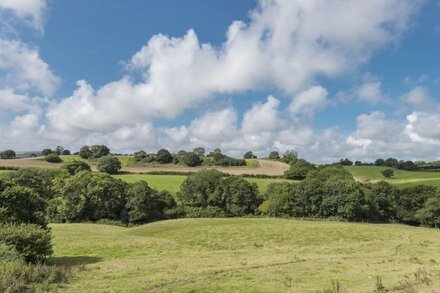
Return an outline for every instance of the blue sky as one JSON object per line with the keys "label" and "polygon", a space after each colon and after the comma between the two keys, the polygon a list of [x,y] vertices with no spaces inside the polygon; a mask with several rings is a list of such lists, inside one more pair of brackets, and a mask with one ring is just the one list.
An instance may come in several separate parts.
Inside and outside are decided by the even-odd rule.
{"label": "blue sky", "polygon": [[61,145],[73,150],[84,144],[106,144],[116,151],[156,150],[163,146],[175,150],[203,146],[209,149],[218,147],[237,157],[249,149],[263,156],[271,150],[295,149],[305,158],[319,162],[333,161],[342,157],[363,160],[392,156],[404,159],[439,160],[440,126],[440,5],[435,1],[388,0],[353,3],[347,0],[327,1],[240,0],[216,1],[212,0],[120,1],[91,0],[63,1],[25,0],[16,1],[0,0],[0,147],[30,150]]}

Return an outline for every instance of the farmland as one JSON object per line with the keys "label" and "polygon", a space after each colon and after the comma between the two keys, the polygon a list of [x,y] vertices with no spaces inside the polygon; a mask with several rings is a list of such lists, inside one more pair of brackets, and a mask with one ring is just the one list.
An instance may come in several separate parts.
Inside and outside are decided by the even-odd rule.
{"label": "farmland", "polygon": [[228,219],[187,219],[163,221],[132,228],[91,224],[51,224],[55,248],[54,260],[59,263],[78,263],[85,266],[71,283],[66,285],[63,292],[237,292],[321,292],[332,287],[332,281],[337,282],[349,292],[373,292],[377,287],[377,277],[388,290],[403,292],[432,292],[440,288],[440,254],[440,231],[395,224],[371,224],[271,219],[232,218]]}
{"label": "farmland", "polygon": [[[419,184],[433,185],[434,186],[440,187],[440,172],[418,171],[406,171],[402,170],[394,169],[394,177],[387,180],[389,183],[404,187],[413,186]],[[389,168],[388,167],[368,166],[350,166],[345,168],[356,178],[362,182],[376,182],[381,180],[385,180],[381,172],[382,171]]]}

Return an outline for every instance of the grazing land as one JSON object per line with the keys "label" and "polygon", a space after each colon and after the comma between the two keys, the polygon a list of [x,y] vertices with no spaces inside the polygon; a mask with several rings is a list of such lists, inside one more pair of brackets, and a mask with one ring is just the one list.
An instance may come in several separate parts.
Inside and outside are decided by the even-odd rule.
{"label": "grazing land", "polygon": [[420,171],[409,171],[394,169],[394,174],[393,178],[389,179],[385,179],[381,173],[384,169],[389,169],[389,167],[367,166],[349,166],[345,167],[358,181],[368,183],[368,182],[373,183],[383,180],[388,181],[389,183],[398,185],[403,187],[407,187],[416,185],[421,184],[432,185],[440,187],[440,172]]}
{"label": "grazing land", "polygon": [[437,292],[440,288],[440,230],[393,224],[371,224],[271,219],[232,218],[228,219],[186,219],[162,221],[131,228],[91,224],[51,224],[55,246],[54,261],[61,263],[78,263],[84,265],[85,270],[79,272],[71,283],[67,284],[64,292],[270,292],[325,292],[332,289],[332,281],[337,282],[348,292],[373,292],[377,287],[378,277],[384,287],[392,292]]}
{"label": "grazing land", "polygon": [[[122,174],[120,175],[114,175],[114,177],[124,180],[128,183],[132,183],[137,182],[142,180],[146,181],[150,186],[159,190],[166,190],[172,193],[172,194],[176,194],[179,190],[180,186],[187,176],[183,175],[161,175],[139,174]],[[265,193],[269,184],[274,183],[282,182],[286,181],[291,183],[297,181],[281,179],[265,178],[245,178],[248,182],[256,183],[260,192],[261,193]]]}

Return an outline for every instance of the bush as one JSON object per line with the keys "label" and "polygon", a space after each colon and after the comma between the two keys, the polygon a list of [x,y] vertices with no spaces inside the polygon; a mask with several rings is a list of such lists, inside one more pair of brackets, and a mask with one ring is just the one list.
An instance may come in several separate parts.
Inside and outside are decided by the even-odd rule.
{"label": "bush", "polygon": [[223,218],[227,216],[226,214],[221,208],[212,206],[209,206],[205,208],[197,207],[184,207],[184,211],[187,218]]}
{"label": "bush", "polygon": [[97,167],[98,171],[103,172],[110,174],[116,174],[121,168],[121,164],[117,157],[110,156],[106,156],[99,158],[97,161]]}
{"label": "bush", "polygon": [[50,209],[50,217],[62,221],[73,222],[92,221],[96,221],[101,219],[118,220],[126,222],[127,218],[125,210],[126,199],[125,191],[126,183],[107,174],[82,171],[73,176],[58,180],[53,188],[57,196],[55,199],[51,200]]}
{"label": "bush", "polygon": [[169,151],[165,149],[161,149],[157,152],[156,156],[156,159],[159,163],[164,164],[170,163],[173,161],[173,157]]}
{"label": "bush", "polygon": [[127,200],[126,207],[128,215],[128,221],[131,223],[144,223],[165,218],[166,210],[177,207],[173,197],[167,191],[159,192],[157,190],[150,188],[145,181],[141,181],[129,185],[127,189]]}
{"label": "bush", "polygon": [[0,207],[3,211],[2,216],[4,222],[25,223],[33,223],[42,226],[46,226],[45,213],[46,205],[46,201],[38,195],[39,194],[30,188],[16,185],[11,185],[4,189],[0,194]]}
{"label": "bush", "polygon": [[70,150],[65,149],[65,150],[62,151],[61,155],[66,155],[64,156],[70,155],[71,155],[71,154]]}
{"label": "bush", "polygon": [[0,226],[0,239],[8,245],[13,246],[18,253],[28,262],[38,262],[46,260],[52,253],[51,235],[49,231],[32,224],[4,224]]}
{"label": "bush", "polygon": [[20,263],[24,261],[23,257],[18,253],[14,246],[10,245],[7,244],[1,241],[0,242],[0,263],[9,262],[20,262]]}
{"label": "bush", "polygon": [[190,153],[186,153],[182,158],[182,162],[186,165],[190,167],[193,167],[201,165],[203,161],[197,154],[193,152],[188,152]]}
{"label": "bush", "polygon": [[381,173],[384,177],[388,179],[393,177],[394,175],[394,170],[392,169],[386,169],[381,172]]}
{"label": "bush", "polygon": [[49,162],[50,163],[61,163],[62,161],[60,157],[58,155],[54,154],[50,154],[46,156],[45,157],[45,161]]}
{"label": "bush", "polygon": [[12,159],[16,157],[16,153],[12,150],[6,150],[0,153],[1,160],[2,159]]}
{"label": "bush", "polygon": [[70,175],[74,175],[79,172],[82,171],[91,171],[91,167],[86,162],[80,161],[73,161],[71,162],[70,162],[61,167],[61,169],[65,169]]}
{"label": "bush", "polygon": [[244,166],[246,165],[246,161],[243,159],[237,159],[226,156],[223,157],[223,158],[216,160],[214,160],[214,165],[217,166],[231,167],[232,166]]}

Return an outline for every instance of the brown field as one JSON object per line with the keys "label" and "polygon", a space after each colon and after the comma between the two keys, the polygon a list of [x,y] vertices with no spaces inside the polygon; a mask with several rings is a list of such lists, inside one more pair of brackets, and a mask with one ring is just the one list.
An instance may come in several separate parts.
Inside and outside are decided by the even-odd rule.
{"label": "brown field", "polygon": [[[281,162],[266,160],[258,160],[260,166],[256,167],[210,167],[218,170],[222,172],[235,175],[250,174],[259,175],[282,176],[289,167],[289,165]],[[52,168],[58,168],[64,164],[60,163],[59,164],[53,163],[49,163],[42,160],[41,156],[36,158],[25,158],[6,160],[0,160],[0,167],[16,167],[20,168],[29,167]],[[154,165],[154,166],[123,167],[120,171],[134,173],[146,173],[154,171],[163,171],[186,172],[196,172],[203,169],[205,167],[185,167],[175,166],[171,167],[167,166]],[[96,170],[95,164],[91,164],[92,169]]]}

